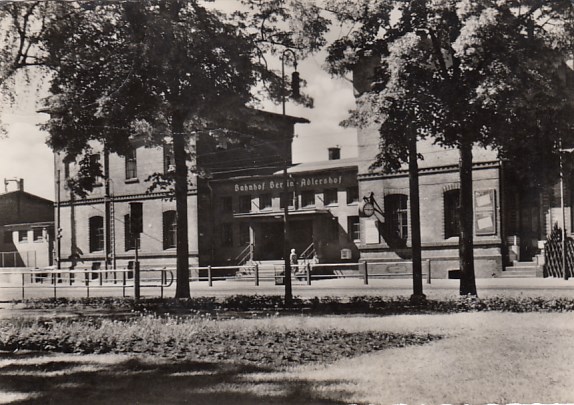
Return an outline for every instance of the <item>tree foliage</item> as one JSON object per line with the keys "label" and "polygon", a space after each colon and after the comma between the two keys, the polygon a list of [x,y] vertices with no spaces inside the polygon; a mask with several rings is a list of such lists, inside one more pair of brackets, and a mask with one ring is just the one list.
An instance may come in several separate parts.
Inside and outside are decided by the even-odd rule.
{"label": "tree foliage", "polygon": [[365,64],[373,65],[368,90],[357,98],[357,108],[344,124],[362,127],[378,127],[380,134],[380,150],[372,167],[394,172],[409,160],[407,133],[413,128],[420,139],[429,138],[441,146],[459,149],[461,154],[461,271],[461,294],[475,294],[472,248],[472,145],[478,145],[497,149],[501,158],[512,162],[517,171],[528,169],[528,176],[539,176],[541,163],[550,166],[558,159],[548,159],[557,154],[559,138],[571,143],[572,131],[572,72],[564,65],[572,52],[573,6],[571,0],[411,0],[358,1],[351,5],[341,0],[326,0],[323,7],[333,16],[332,20],[347,28],[347,32],[329,45],[328,66],[331,73],[340,75],[355,71]]}
{"label": "tree foliage", "polygon": [[[228,17],[198,0],[143,0],[145,1],[89,2],[79,1],[23,2],[3,3],[0,7],[0,17],[7,28],[0,53],[1,84],[10,89],[9,78],[25,67],[42,66],[50,82],[50,95],[46,98],[44,107],[51,117],[43,127],[49,133],[47,143],[54,151],[62,153],[68,162],[76,162],[78,169],[69,183],[75,193],[84,196],[91,191],[97,177],[103,175],[101,164],[91,157],[94,143],[103,144],[106,151],[126,155],[135,140],[147,146],[172,145],[176,170],[167,177],[157,174],[151,177],[165,187],[167,182],[174,181],[177,216],[178,283],[175,296],[182,298],[189,297],[187,229],[187,197],[189,173],[194,168],[187,163],[193,156],[188,141],[194,134],[217,125],[222,121],[240,120],[247,104],[257,101],[256,86],[262,83],[267,96],[278,103],[285,94],[280,73],[268,67],[266,57],[280,47],[299,47],[305,38],[291,35],[294,20],[279,7],[268,8],[265,2],[246,1],[246,10]],[[299,7],[299,11],[311,16],[313,9]],[[310,105],[312,100],[304,96],[301,101]],[[308,41],[306,46],[313,47],[313,41]]]}

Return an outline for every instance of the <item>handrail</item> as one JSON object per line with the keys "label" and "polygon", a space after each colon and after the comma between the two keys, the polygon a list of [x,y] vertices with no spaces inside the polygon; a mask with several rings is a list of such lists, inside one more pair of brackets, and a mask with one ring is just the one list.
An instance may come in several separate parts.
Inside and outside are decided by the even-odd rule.
{"label": "handrail", "polygon": [[252,259],[253,257],[253,243],[250,243],[235,257],[234,262],[239,266],[240,266],[244,265],[247,261]]}
{"label": "handrail", "polygon": [[299,258],[303,259],[305,261],[312,259],[315,254],[315,252],[314,243],[312,242],[299,256]]}

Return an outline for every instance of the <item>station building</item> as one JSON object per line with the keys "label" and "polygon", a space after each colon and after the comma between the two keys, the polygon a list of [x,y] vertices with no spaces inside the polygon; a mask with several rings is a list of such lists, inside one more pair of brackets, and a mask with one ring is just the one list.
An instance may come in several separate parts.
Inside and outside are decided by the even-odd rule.
{"label": "station building", "polygon": [[[195,157],[194,165],[197,169],[191,177],[188,193],[188,217],[190,265],[235,265],[249,261],[282,260],[284,253],[284,204],[288,205],[289,248],[323,261],[340,260],[342,249],[347,260],[358,260],[359,254],[355,242],[359,240],[357,164],[355,159],[339,159],[339,150],[334,147],[328,160],[326,148],[324,161],[316,163],[292,164],[291,148],[295,125],[308,123],[306,119],[253,110],[241,128],[215,130],[196,133],[189,145]],[[74,175],[75,163],[65,162],[61,155],[55,154],[55,174],[57,186],[56,216],[61,235],[56,251],[62,268],[73,266],[100,268],[123,268],[135,259],[136,240],[129,227],[130,203],[141,202],[143,210],[143,232],[140,237],[138,254],[142,266],[174,266],[176,261],[176,220],[175,201],[170,190],[150,189],[149,176],[155,173],[167,173],[173,169],[173,155],[170,144],[160,147],[149,148],[135,140],[132,151],[126,156],[104,152],[102,145],[93,145],[94,158],[101,162],[105,176],[85,198],[79,198],[67,188],[66,179]],[[283,187],[287,180],[287,194]]]}

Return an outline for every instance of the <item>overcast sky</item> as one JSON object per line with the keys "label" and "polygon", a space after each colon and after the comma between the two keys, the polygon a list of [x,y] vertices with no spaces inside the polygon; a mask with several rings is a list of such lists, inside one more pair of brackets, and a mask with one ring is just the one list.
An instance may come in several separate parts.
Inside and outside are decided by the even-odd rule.
{"label": "overcast sky", "polygon": [[[356,131],[339,127],[339,122],[346,117],[348,110],[354,106],[352,87],[348,80],[331,78],[322,68],[325,56],[319,54],[298,63],[302,79],[307,80],[307,87],[303,90],[315,99],[315,108],[309,109],[288,103],[286,114],[307,118],[311,124],[297,124],[295,130],[296,137],[293,144],[294,162],[301,162],[327,160],[327,147],[340,146],[342,158],[357,156]],[[39,130],[37,125],[47,118],[44,114],[37,114],[35,101],[39,98],[35,93],[21,91],[18,97],[17,105],[11,109],[4,108],[2,119],[8,132],[6,137],[0,140],[0,192],[5,192],[4,179],[23,178],[26,191],[54,201],[54,177],[53,156],[50,149],[45,145],[46,134]],[[266,110],[281,113],[281,106],[268,103],[261,107]],[[8,182],[8,191],[15,190],[15,182]],[[280,70],[280,62],[272,68]],[[286,74],[290,74],[290,67],[286,67]]]}

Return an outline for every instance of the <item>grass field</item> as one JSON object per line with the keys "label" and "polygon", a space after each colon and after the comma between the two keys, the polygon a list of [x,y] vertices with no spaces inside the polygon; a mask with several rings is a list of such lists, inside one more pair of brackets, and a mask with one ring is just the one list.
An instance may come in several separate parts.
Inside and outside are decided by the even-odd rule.
{"label": "grass field", "polygon": [[[412,404],[467,403],[472,404],[495,403],[574,403],[574,344],[574,313],[511,313],[485,312],[442,315],[406,315],[381,317],[363,316],[298,316],[216,321],[216,330],[222,333],[234,332],[246,335],[260,331],[285,332],[294,330],[311,331],[330,331],[342,330],[353,333],[370,331],[443,335],[443,339],[423,345],[391,348],[340,360],[300,365],[290,367],[260,366],[231,361],[201,361],[185,359],[179,360],[133,353],[129,355],[119,354],[86,355],[33,352],[1,353],[0,358],[0,403],[29,404],[177,404],[182,403],[205,404]],[[319,350],[329,351],[328,344]]]}

